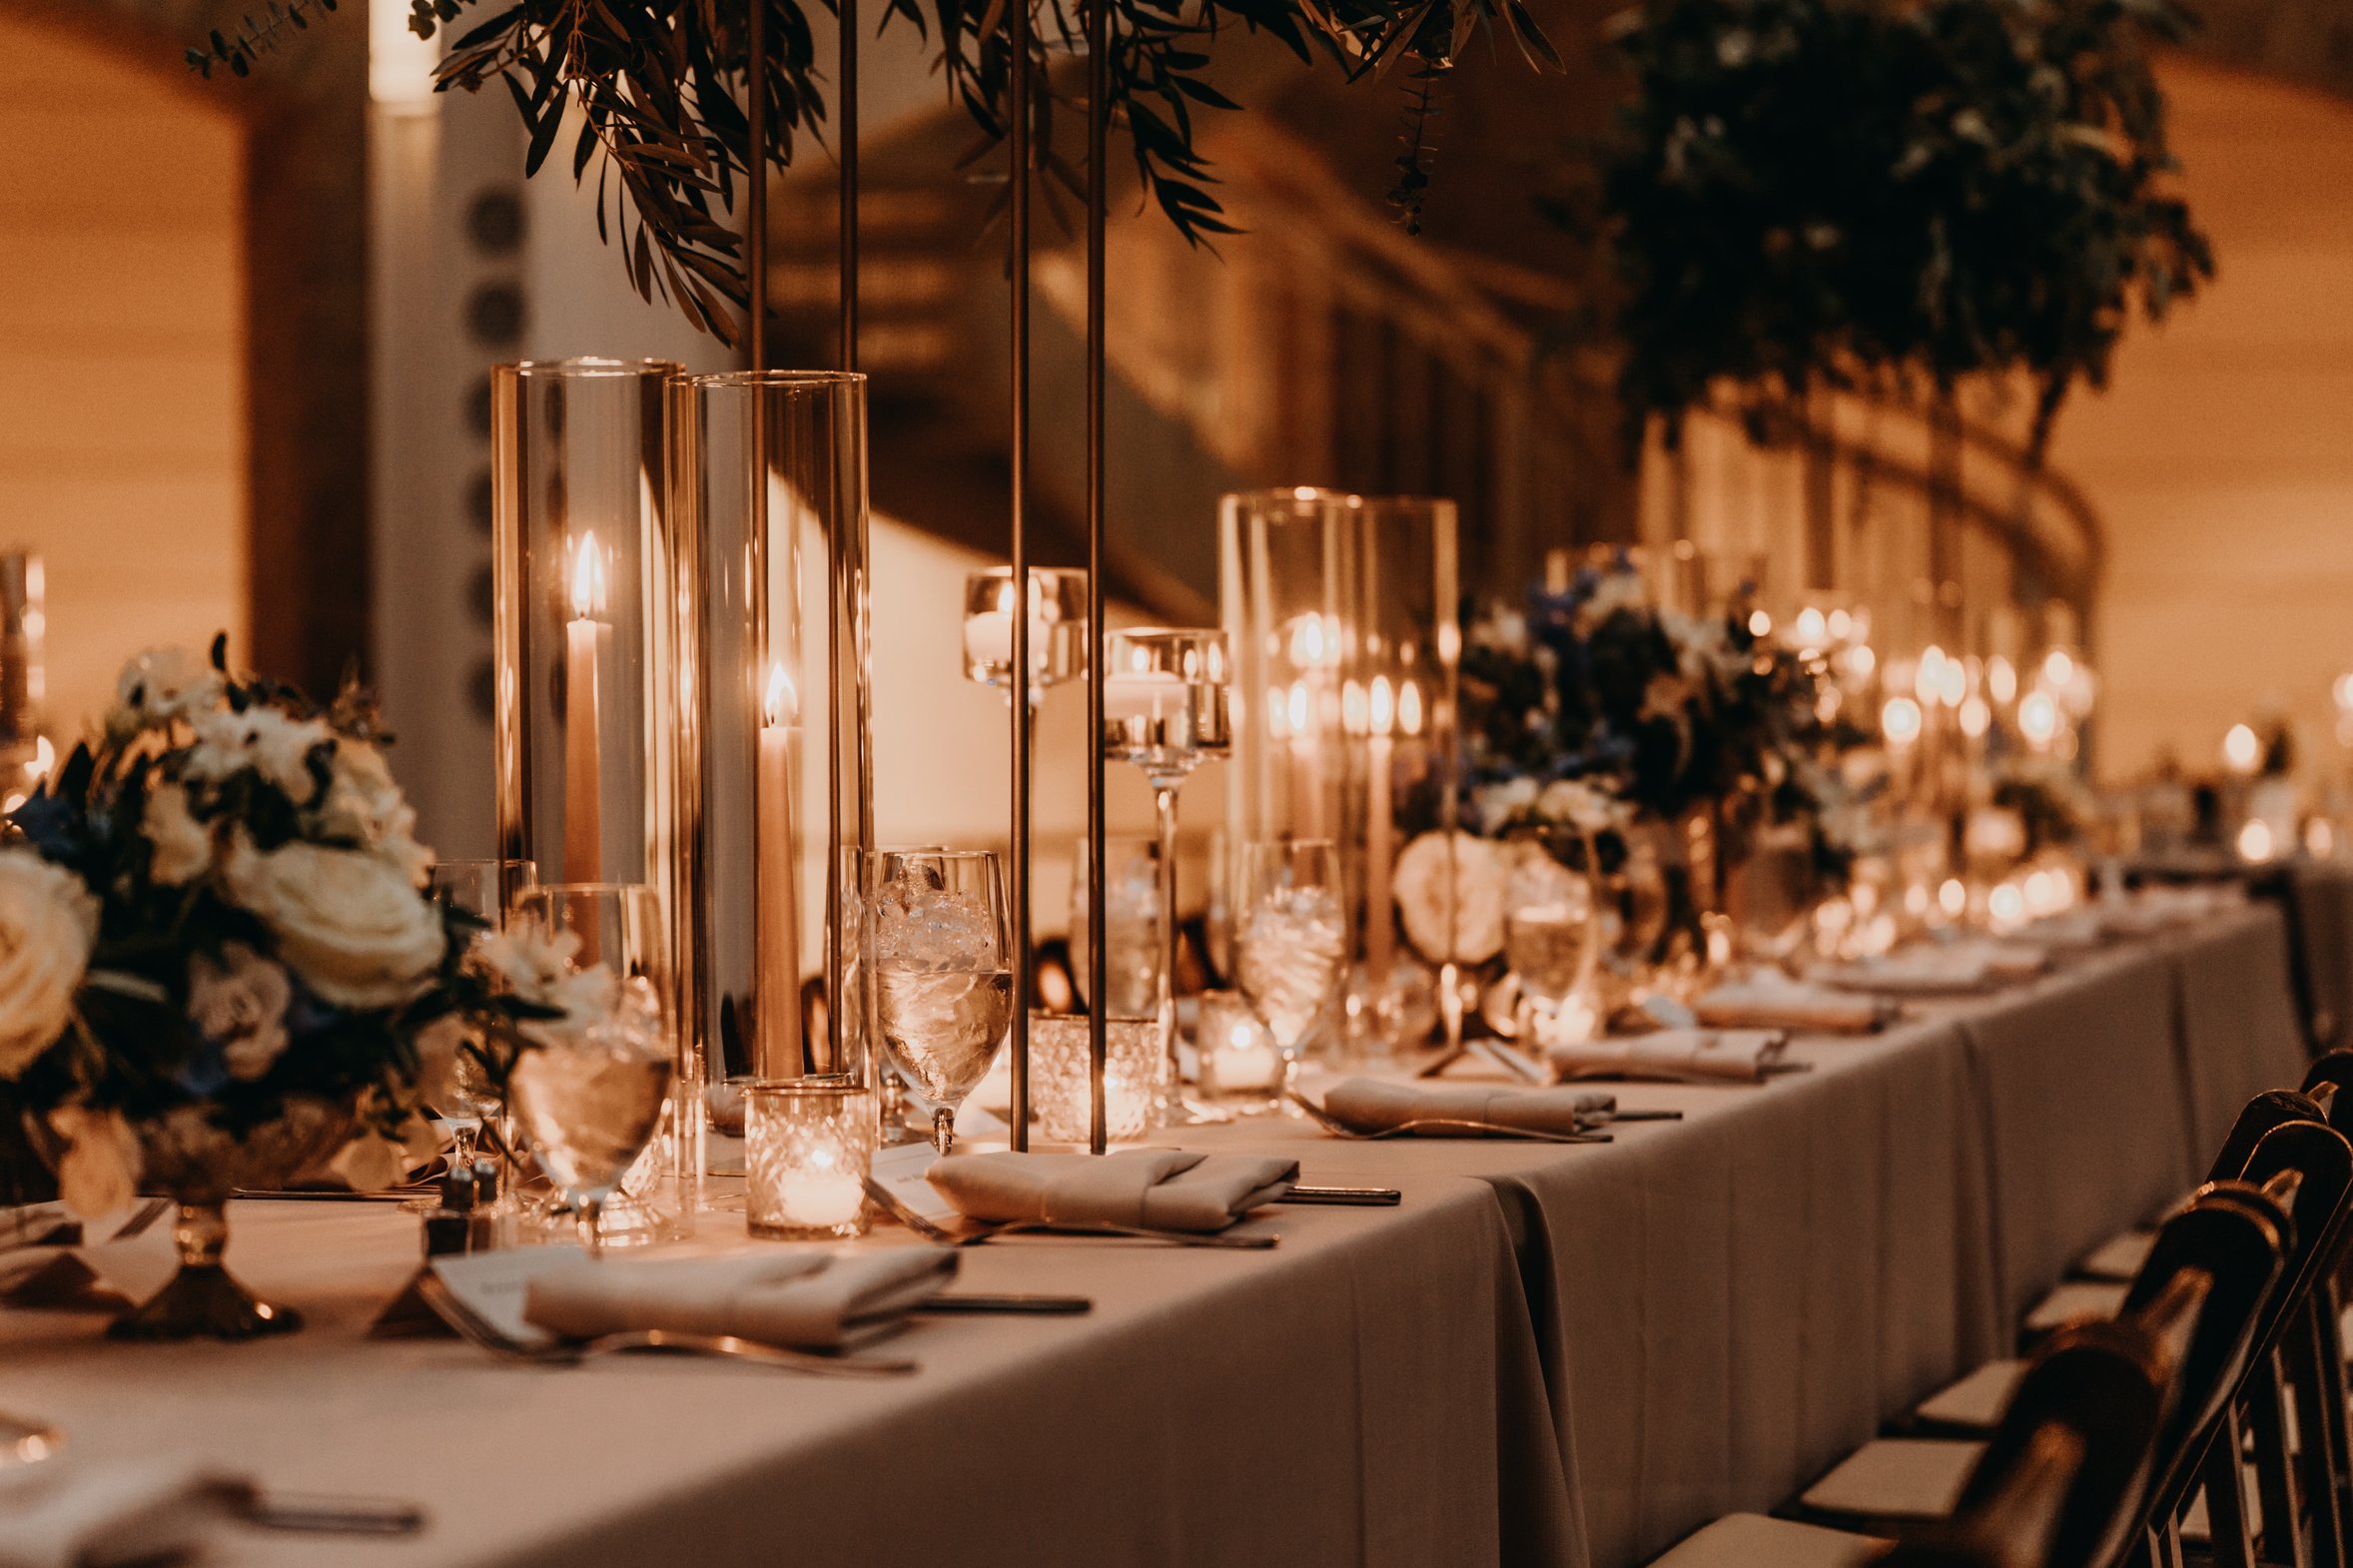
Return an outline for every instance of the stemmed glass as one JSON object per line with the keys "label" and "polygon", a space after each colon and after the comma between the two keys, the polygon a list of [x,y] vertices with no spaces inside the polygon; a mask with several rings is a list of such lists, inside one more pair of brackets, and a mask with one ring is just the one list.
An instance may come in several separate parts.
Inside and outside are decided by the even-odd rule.
{"label": "stemmed glass", "polygon": [[1167,1078],[1161,1104],[1164,1126],[1190,1120],[1181,1100],[1174,987],[1177,943],[1176,794],[1186,776],[1203,762],[1226,754],[1230,747],[1227,696],[1228,660],[1223,632],[1205,628],[1137,628],[1109,633],[1105,638],[1104,725],[1106,757],[1140,767],[1153,789],[1159,838],[1163,953],[1157,978],[1155,1015],[1161,1028]]}
{"label": "stemmed glass", "polygon": [[[457,1048],[447,1089],[449,1104],[434,1107],[450,1128],[449,1169],[470,1173],[477,1155],[477,1141],[482,1124],[504,1112],[506,1064],[499,1060],[496,1043],[470,1033]],[[429,889],[436,900],[472,915],[484,923],[483,935],[503,929],[509,904],[536,885],[536,864],[528,860],[462,859],[439,861],[430,872]],[[502,1141],[508,1172],[493,1211],[509,1210],[516,1171],[510,1141]],[[401,1204],[406,1211],[423,1212],[439,1206],[439,1195],[430,1194]]]}
{"label": "stemmed glass", "polygon": [[1504,956],[1528,1006],[1536,1042],[1547,1045],[1567,1034],[1567,1006],[1588,987],[1600,956],[1600,924],[1597,900],[1590,880],[1557,861],[1537,843],[1520,845],[1505,882]]}
{"label": "stemmed glass", "polygon": [[602,1251],[605,1207],[665,1120],[675,1072],[669,939],[658,896],[644,885],[562,884],[532,889],[515,903],[516,919],[530,922],[560,944],[569,938],[568,973],[555,988],[572,1009],[563,1018],[528,1022],[510,1079],[511,1102],[542,1169],[570,1200],[581,1243],[592,1256]]}
{"label": "stemmed glass", "polygon": [[1295,1060],[1300,1046],[1338,994],[1349,965],[1348,923],[1335,843],[1329,840],[1253,841],[1242,846],[1240,900],[1235,926],[1236,984],[1283,1054]]}
{"label": "stemmed glass", "polygon": [[865,968],[873,986],[878,1034],[893,1062],[933,1107],[935,1149],[944,1157],[953,1147],[955,1111],[987,1075],[1005,1039],[1012,1011],[1011,930],[1001,866],[993,852],[924,849],[870,851],[860,900]]}
{"label": "stemmed glass", "polygon": [[[1028,701],[1035,707],[1048,687],[1086,675],[1088,575],[1080,570],[1032,567],[1030,572]],[[1010,703],[1015,682],[1013,669],[1014,591],[1010,566],[971,573],[966,582],[964,635],[965,675],[969,681],[1002,691]]]}
{"label": "stemmed glass", "polygon": [[[1106,839],[1106,938],[1108,999],[1099,1007],[1116,1020],[1149,1017],[1154,1013],[1166,943],[1162,935],[1160,843],[1151,837],[1114,835]],[[1090,993],[1089,912],[1092,885],[1090,842],[1083,836],[1076,843],[1075,873],[1071,887],[1069,927],[1074,984],[1091,1009],[1100,1006]]]}

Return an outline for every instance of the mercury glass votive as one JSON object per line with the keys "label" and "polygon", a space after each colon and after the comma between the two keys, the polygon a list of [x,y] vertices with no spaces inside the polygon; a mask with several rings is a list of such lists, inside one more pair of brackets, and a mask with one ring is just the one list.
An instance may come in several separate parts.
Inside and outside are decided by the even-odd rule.
{"label": "mercury glass votive", "polygon": [[747,1196],[747,1227],[753,1236],[776,1239],[831,1239],[863,1235],[868,1225],[865,1186],[880,1132],[874,1091],[846,1081],[803,1080],[759,1082],[745,1088]]}
{"label": "mercury glass votive", "polygon": [[[1040,1134],[1048,1142],[1088,1144],[1092,1126],[1091,1033],[1088,1017],[1033,1014],[1031,1020],[1031,1057],[1034,1105]],[[1156,1018],[1107,1018],[1107,1059],[1105,1075],[1106,1129],[1108,1142],[1132,1142],[1144,1137],[1158,1091],[1163,1048]]]}

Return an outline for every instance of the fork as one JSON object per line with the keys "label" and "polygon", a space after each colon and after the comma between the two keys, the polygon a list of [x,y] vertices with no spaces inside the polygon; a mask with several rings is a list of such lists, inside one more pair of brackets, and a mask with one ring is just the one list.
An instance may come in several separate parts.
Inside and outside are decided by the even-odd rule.
{"label": "fork", "polygon": [[1373,1133],[1353,1130],[1335,1120],[1325,1110],[1295,1090],[1286,1091],[1287,1099],[1327,1132],[1344,1139],[1371,1141],[1430,1132],[1558,1144],[1606,1144],[1614,1141],[1607,1133],[1553,1133],[1530,1129],[1510,1128],[1476,1121],[1444,1118],[1416,1118]]}
{"label": "fork", "polygon": [[881,1182],[869,1177],[867,1192],[897,1219],[926,1238],[945,1245],[960,1246],[977,1245],[1007,1234],[1034,1233],[1058,1233],[1156,1240],[1181,1246],[1258,1250],[1273,1248],[1279,1238],[1273,1235],[1196,1232],[1112,1224],[1060,1222],[1031,1219],[995,1222],[971,1229],[955,1230],[938,1223],[900,1198]]}
{"label": "fork", "polygon": [[654,1329],[619,1332],[581,1341],[528,1342],[511,1335],[478,1313],[428,1269],[417,1277],[418,1293],[442,1320],[468,1342],[502,1356],[543,1365],[572,1365],[601,1355],[654,1350],[734,1360],[813,1375],[853,1377],[900,1375],[917,1371],[920,1365],[913,1360],[815,1353],[788,1349],[728,1335],[706,1335]]}

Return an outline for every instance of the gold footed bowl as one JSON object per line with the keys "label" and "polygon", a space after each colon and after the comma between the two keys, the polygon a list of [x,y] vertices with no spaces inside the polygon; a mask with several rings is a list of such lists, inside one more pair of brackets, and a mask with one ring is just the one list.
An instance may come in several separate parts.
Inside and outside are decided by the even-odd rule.
{"label": "gold footed bowl", "polygon": [[294,1308],[262,1300],[228,1270],[223,1261],[229,1230],[225,1205],[236,1190],[281,1186],[330,1154],[352,1130],[353,1108],[319,1099],[289,1098],[276,1117],[234,1133],[215,1126],[202,1106],[183,1107],[159,1118],[133,1124],[143,1157],[143,1186],[177,1202],[173,1233],[180,1268],[153,1299],[109,1325],[109,1337],[134,1340],[243,1339],[296,1331],[303,1319]]}

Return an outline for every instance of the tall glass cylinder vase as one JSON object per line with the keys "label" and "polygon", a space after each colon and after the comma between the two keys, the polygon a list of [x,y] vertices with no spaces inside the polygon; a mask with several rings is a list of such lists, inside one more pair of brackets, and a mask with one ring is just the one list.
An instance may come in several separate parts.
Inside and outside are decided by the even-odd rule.
{"label": "tall glass cylinder vase", "polygon": [[[679,522],[672,510],[666,389],[679,368],[667,362],[582,359],[498,366],[492,377],[496,814],[500,860],[531,865],[540,883],[647,886],[657,895],[663,918],[675,923],[681,907],[674,871],[691,790],[683,783],[693,736],[677,586],[686,557]],[[675,1114],[656,1137],[651,1158],[665,1170],[637,1195],[648,1207],[686,1219],[700,1192],[702,1118]],[[678,1086],[700,1083],[699,1041],[683,1028],[676,1035]],[[672,1109],[692,1104],[691,1091],[680,1089]]]}
{"label": "tall glass cylinder vase", "polygon": [[871,1084],[863,1000],[857,996],[855,892],[841,870],[873,843],[864,377],[849,373],[774,371],[685,378],[673,389],[679,504],[698,566],[680,586],[692,652],[693,814],[679,845],[685,963],[682,1007],[704,1046],[707,1096],[718,1105],[724,1079],[771,1081],[818,1077]]}
{"label": "tall glass cylinder vase", "polygon": [[[1460,649],[1457,513],[1453,501],[1428,497],[1371,498],[1310,488],[1227,495],[1220,511],[1220,608],[1233,660],[1234,762],[1227,772],[1227,830],[1235,843],[1328,838],[1337,845],[1356,965],[1345,1016],[1352,1041],[1374,1051],[1419,1044],[1435,1012],[1455,1034],[1450,985],[1436,993],[1401,939],[1393,873],[1408,844],[1421,833],[1452,830],[1457,816],[1456,680]],[[1424,958],[1443,971],[1458,957],[1443,943]]]}

